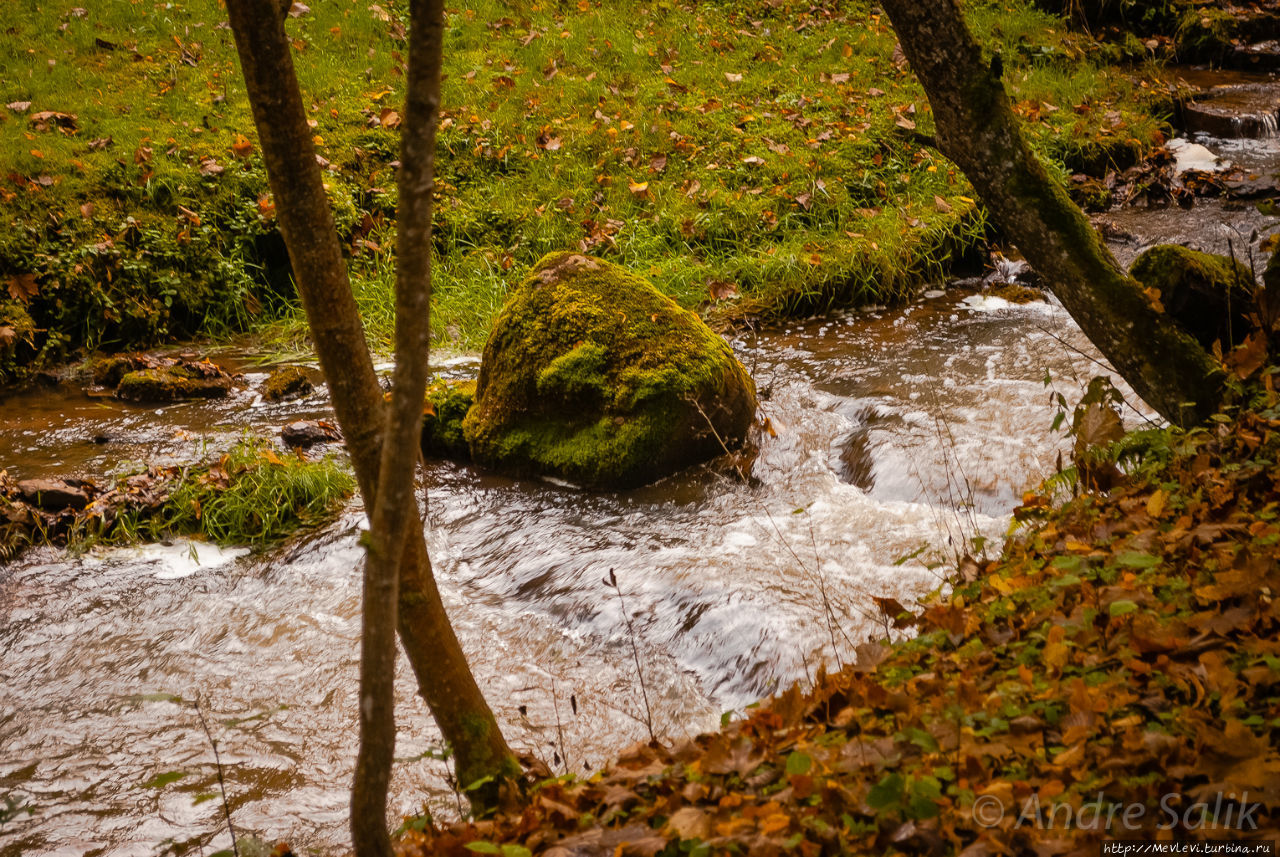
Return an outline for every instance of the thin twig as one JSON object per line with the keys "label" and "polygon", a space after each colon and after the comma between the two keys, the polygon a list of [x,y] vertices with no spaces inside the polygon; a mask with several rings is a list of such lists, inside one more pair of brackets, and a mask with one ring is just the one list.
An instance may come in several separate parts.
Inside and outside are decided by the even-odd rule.
{"label": "thin twig", "polygon": [[636,639],[636,634],[629,615],[625,605],[625,600],[613,569],[611,568],[607,577],[603,579],[604,584],[613,588],[618,596],[624,619],[642,693],[646,716],[644,721],[652,742],[657,740],[654,732],[652,712],[647,692],[647,688],[642,669]]}
{"label": "thin twig", "polygon": [[565,773],[569,774],[569,765],[560,714],[558,706],[558,697],[554,679],[552,679],[551,688],[559,746],[559,753],[561,758]]}
{"label": "thin twig", "polygon": [[224,772],[218,748],[218,743],[213,737],[198,699],[192,702],[204,731],[212,747],[214,755],[225,818],[232,843],[233,854],[239,857],[238,847],[225,786]]}

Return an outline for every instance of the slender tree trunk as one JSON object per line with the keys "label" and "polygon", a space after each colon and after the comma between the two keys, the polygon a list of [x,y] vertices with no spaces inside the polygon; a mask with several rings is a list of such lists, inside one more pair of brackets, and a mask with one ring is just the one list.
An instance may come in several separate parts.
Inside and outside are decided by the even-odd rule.
{"label": "slender tree trunk", "polygon": [[443,0],[411,0],[406,108],[402,132],[397,235],[395,368],[389,419],[384,438],[365,569],[363,600],[360,743],[353,785],[351,829],[357,857],[392,857],[386,822],[387,798],[395,747],[394,684],[396,626],[398,618],[399,574],[406,542],[418,525],[413,479],[420,453],[422,410],[429,364],[432,222],[434,159],[443,48]]}
{"label": "slender tree trunk", "polygon": [[[379,628],[396,627],[418,681],[419,690],[455,755],[457,778],[464,787],[482,780],[488,784],[468,792],[474,807],[482,810],[495,804],[502,786],[520,771],[473,677],[446,613],[432,574],[419,515],[412,498],[396,505],[390,495],[379,511],[379,469],[384,465],[383,436],[388,420],[325,192],[279,6],[259,0],[227,0],[227,7],[283,235],[302,302],[361,490],[376,531],[400,514],[407,540],[388,548],[372,533],[375,562],[390,563],[400,551],[398,610],[382,614]],[[426,137],[412,141],[418,165],[405,167],[410,188],[430,192],[430,169],[421,156],[434,145]],[[419,116],[433,117],[439,89],[415,87]],[[397,349],[407,348],[427,321],[425,309],[417,320],[419,331],[397,326]],[[439,15],[418,32],[423,47],[439,37]],[[397,367],[397,389],[404,380],[404,396],[411,396],[415,369]],[[405,433],[408,407],[399,401],[391,420],[396,432]],[[405,275],[409,280],[426,275],[428,264],[418,254]],[[429,208],[418,208],[408,217],[422,236]],[[407,297],[397,276],[397,306],[411,307],[424,296]],[[426,59],[416,67],[426,78],[437,73]],[[414,416],[421,419],[421,386],[419,382]],[[421,252],[429,252],[430,240],[421,241]],[[426,19],[433,13],[422,3]]]}
{"label": "slender tree trunk", "polygon": [[1045,279],[1076,322],[1128,383],[1156,411],[1177,425],[1197,424],[1214,411],[1222,396],[1223,373],[1208,353],[1170,317],[1155,309],[1134,280],[1125,274],[1084,215],[1058,183],[1052,180],[1026,143],[1002,83],[999,63],[984,64],[979,46],[965,24],[957,0],[882,0],[912,68],[926,90],[934,114],[940,149],[964,172],[999,226]]}

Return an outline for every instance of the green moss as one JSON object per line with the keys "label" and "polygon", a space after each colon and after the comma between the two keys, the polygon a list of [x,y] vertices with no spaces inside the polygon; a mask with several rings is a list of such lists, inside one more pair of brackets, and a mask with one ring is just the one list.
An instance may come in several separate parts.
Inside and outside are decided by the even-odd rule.
{"label": "green moss", "polygon": [[1210,348],[1215,340],[1220,340],[1225,350],[1242,340],[1249,327],[1247,315],[1253,303],[1253,276],[1243,264],[1228,257],[1204,253],[1177,245],[1159,245],[1144,252],[1134,263],[1130,272],[1134,278],[1157,294],[1166,311],[1172,316],[1206,348]]}
{"label": "green moss", "polygon": [[112,355],[96,359],[92,364],[92,378],[95,385],[113,388],[117,387],[125,375],[141,369],[148,368],[149,364],[143,355],[129,354],[123,355]]}
{"label": "green moss", "polygon": [[24,305],[14,300],[0,300],[0,382],[14,377],[19,366],[27,362],[34,353],[37,330],[36,325]]}
{"label": "green moss", "polygon": [[1176,47],[1178,59],[1183,62],[1221,62],[1231,52],[1236,29],[1236,18],[1225,10],[1208,7],[1193,7],[1186,10],[1180,18],[1176,34]]}
{"label": "green moss", "polygon": [[140,402],[166,402],[194,398],[223,398],[230,392],[231,379],[225,375],[220,377],[201,377],[181,365],[144,369],[129,372],[122,377],[117,388],[117,395],[123,399]]}
{"label": "green moss", "polygon": [[1015,283],[1007,283],[987,290],[988,295],[1000,298],[1015,304],[1024,304],[1044,300],[1044,294],[1038,290]]}
{"label": "green moss", "polygon": [[518,475],[547,474],[595,487],[637,485],[713,455],[743,439],[756,407],[754,386],[726,343],[690,312],[682,309],[644,280],[608,262],[570,253],[546,255],[514,293],[501,313],[485,349],[475,404],[462,425],[473,456],[481,464]]}
{"label": "green moss", "polygon": [[276,402],[308,394],[313,390],[313,385],[307,373],[302,368],[290,366],[282,368],[272,372],[262,386],[261,391],[263,397],[270,401]]}
{"label": "green moss", "polygon": [[422,449],[427,457],[469,459],[470,454],[463,430],[463,420],[474,403],[476,384],[475,380],[457,381],[440,380],[431,384],[426,391],[422,435]]}

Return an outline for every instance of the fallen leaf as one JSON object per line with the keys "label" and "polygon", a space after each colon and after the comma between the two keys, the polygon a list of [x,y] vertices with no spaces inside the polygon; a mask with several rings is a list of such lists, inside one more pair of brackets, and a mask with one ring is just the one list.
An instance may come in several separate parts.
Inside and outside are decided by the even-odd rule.
{"label": "fallen leaf", "polygon": [[382,127],[388,130],[393,130],[399,127],[402,123],[402,117],[396,110],[389,108],[384,108],[379,115],[379,122]]}
{"label": "fallen leaf", "polygon": [[730,282],[719,280],[712,280],[708,282],[708,290],[712,298],[718,300],[722,300],[736,296],[738,292],[736,285]]}
{"label": "fallen leaf", "polygon": [[8,293],[11,298],[25,305],[38,293],[38,286],[34,273],[25,273],[9,276]]}
{"label": "fallen leaf", "polygon": [[1243,344],[1234,349],[1225,361],[1226,366],[1234,372],[1239,379],[1245,379],[1257,372],[1266,362],[1268,350],[1266,334],[1262,331],[1256,331],[1247,338]]}

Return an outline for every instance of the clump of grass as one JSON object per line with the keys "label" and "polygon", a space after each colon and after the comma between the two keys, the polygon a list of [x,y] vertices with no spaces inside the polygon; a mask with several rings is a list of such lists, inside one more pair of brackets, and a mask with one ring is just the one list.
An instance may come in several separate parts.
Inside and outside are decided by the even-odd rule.
{"label": "clump of grass", "polygon": [[277,542],[303,528],[326,522],[355,491],[355,481],[349,470],[333,457],[312,461],[289,455],[279,456],[267,441],[245,439],[210,466],[185,470],[168,490],[165,500],[156,508],[128,508],[104,531],[87,523],[72,535],[71,543],[82,545],[92,542],[117,544],[141,541],[157,541],[174,535],[197,535],[220,544],[263,546]]}

